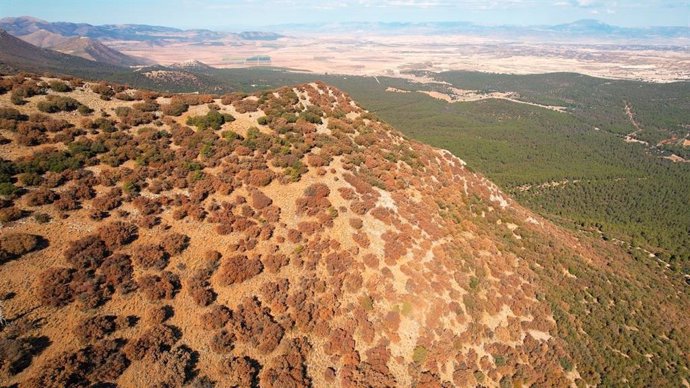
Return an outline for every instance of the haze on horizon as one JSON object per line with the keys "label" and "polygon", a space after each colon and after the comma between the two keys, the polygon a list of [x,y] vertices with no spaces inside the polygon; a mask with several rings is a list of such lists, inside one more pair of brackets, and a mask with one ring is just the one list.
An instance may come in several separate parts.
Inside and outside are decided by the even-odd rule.
{"label": "haze on horizon", "polygon": [[196,28],[228,30],[284,24],[300,24],[346,22],[429,22],[460,21],[486,25],[535,25],[568,23],[581,19],[595,19],[605,23],[626,27],[671,26],[690,26],[690,0],[635,0],[613,1],[591,0],[414,0],[212,0],[152,0],[144,2],[133,0],[110,1],[94,0],[87,1],[71,0],[57,2],[52,0],[0,0],[0,17],[22,16],[27,15],[51,21],[80,22],[94,24],[145,24],[187,28]]}

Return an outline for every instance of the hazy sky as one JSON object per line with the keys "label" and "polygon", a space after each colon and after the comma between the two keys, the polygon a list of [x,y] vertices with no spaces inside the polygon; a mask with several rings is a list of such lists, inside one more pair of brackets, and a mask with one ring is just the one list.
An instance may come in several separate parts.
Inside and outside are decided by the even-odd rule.
{"label": "hazy sky", "polygon": [[400,21],[413,22],[436,21],[467,21],[486,25],[506,24],[525,25],[566,23],[581,19],[597,19],[607,23],[623,26],[658,26],[663,25],[690,26],[690,0],[618,0],[614,1],[592,0],[352,0],[80,0],[0,0],[0,17],[28,15],[52,21],[84,22],[93,24],[130,23],[152,24],[188,28],[204,28],[228,30],[236,30],[244,27],[291,23],[363,21]]}

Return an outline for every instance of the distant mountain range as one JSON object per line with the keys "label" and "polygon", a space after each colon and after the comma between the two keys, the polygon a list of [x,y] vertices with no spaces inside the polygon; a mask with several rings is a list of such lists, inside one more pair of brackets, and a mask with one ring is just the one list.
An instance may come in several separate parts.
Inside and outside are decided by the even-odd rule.
{"label": "distant mountain range", "polygon": [[240,34],[213,31],[204,29],[194,29],[186,30],[169,27],[134,24],[110,25],[93,25],[85,23],[57,22],[51,22],[27,16],[21,17],[9,17],[0,19],[0,27],[13,35],[21,37],[43,31],[63,36],[72,37],[77,36],[106,41],[110,40],[119,41],[134,41],[169,42],[199,42],[231,38],[246,40],[274,40],[283,36],[275,33],[253,31],[238,33]]}
{"label": "distant mountain range", "polygon": [[537,36],[543,38],[580,38],[584,37],[638,39],[667,38],[686,38],[690,41],[690,27],[657,27],[635,28],[620,27],[606,24],[596,20],[586,19],[567,24],[551,25],[519,26],[506,25],[494,26],[480,25],[468,22],[433,22],[417,23],[395,22],[388,23],[378,22],[358,22],[303,24],[284,24],[265,27],[268,29],[285,33],[294,32],[323,32],[338,33],[342,32],[357,33],[375,32],[380,33],[457,34],[488,34],[511,37],[528,36]]}

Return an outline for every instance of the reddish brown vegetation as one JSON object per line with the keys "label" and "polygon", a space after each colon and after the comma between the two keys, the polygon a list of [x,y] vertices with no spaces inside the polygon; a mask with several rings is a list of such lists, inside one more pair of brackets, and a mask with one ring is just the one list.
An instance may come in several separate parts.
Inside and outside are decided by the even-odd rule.
{"label": "reddish brown vegetation", "polygon": [[180,284],[178,276],[168,271],[163,271],[160,276],[158,275],[145,275],[138,279],[137,284],[146,297],[151,300],[169,299],[173,299],[180,287]]}
{"label": "reddish brown vegetation", "polygon": [[41,239],[39,236],[23,233],[11,233],[0,236],[0,264],[10,260],[16,259],[39,248],[41,243]]}
{"label": "reddish brown vegetation", "polygon": [[259,274],[263,271],[263,265],[258,258],[249,258],[243,255],[237,255],[224,259],[219,270],[219,282],[223,285],[230,285],[243,282]]}
{"label": "reddish brown vegetation", "polygon": [[159,245],[155,244],[144,244],[136,246],[133,250],[132,256],[135,263],[145,269],[154,268],[161,270],[167,266],[169,257],[168,253]]}

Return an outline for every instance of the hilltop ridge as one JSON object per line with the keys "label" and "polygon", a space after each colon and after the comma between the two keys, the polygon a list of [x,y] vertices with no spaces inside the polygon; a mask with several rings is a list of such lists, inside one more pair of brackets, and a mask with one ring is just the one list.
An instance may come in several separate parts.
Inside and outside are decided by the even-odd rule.
{"label": "hilltop ridge", "polygon": [[[0,333],[7,353],[0,357],[0,377],[4,383],[31,386],[108,383],[124,386],[180,386],[187,384],[229,386],[475,386],[524,385],[553,386],[622,383],[681,384],[688,376],[689,323],[684,318],[690,299],[673,276],[633,260],[617,247],[573,234],[528,211],[451,153],[407,139],[336,88],[317,82],[247,95],[162,94],[103,83],[18,76],[3,78],[0,111],[2,122],[2,238],[0,244],[0,289],[9,323]],[[23,105],[12,104],[7,91],[19,88],[30,90]],[[648,355],[668,362],[651,363]]]}

